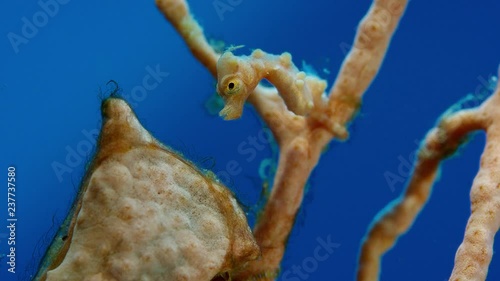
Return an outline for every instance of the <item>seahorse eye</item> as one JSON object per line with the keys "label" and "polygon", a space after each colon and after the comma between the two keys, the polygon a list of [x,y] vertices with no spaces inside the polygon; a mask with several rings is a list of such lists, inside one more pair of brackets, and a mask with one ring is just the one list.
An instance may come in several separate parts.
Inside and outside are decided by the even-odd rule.
{"label": "seahorse eye", "polygon": [[227,84],[225,93],[228,95],[232,95],[236,94],[240,91],[241,87],[241,81],[238,80],[240,79],[231,79]]}

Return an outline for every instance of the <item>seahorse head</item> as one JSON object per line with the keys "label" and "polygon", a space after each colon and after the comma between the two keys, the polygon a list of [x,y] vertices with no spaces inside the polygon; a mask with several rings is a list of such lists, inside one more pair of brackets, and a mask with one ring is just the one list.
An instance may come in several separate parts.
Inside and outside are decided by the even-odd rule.
{"label": "seahorse head", "polygon": [[254,72],[244,57],[238,57],[228,50],[219,59],[217,65],[217,75],[218,77],[217,90],[219,94],[225,101],[225,107],[218,113],[226,120],[238,119],[242,113],[244,103],[256,85],[253,85]]}

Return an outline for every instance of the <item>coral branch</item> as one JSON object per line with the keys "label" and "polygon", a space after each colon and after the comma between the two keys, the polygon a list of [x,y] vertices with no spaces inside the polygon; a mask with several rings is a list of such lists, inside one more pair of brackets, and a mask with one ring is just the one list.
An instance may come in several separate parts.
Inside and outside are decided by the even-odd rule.
{"label": "coral branch", "polygon": [[[235,57],[231,52],[227,52],[218,60],[216,74],[211,67],[216,56],[202,56],[198,55],[213,52],[208,45],[191,39],[191,31],[182,29],[184,18],[188,18],[198,41],[206,39],[200,34],[201,28],[185,13],[189,10],[184,0],[157,0],[158,6],[181,35],[195,56],[201,60],[218,79],[218,92],[225,100],[226,105],[220,114],[227,119],[233,119],[241,116],[244,102],[248,100],[253,105],[272,131],[280,147],[280,159],[271,194],[261,214],[254,230],[254,234],[262,252],[262,258],[252,262],[233,276],[233,280],[275,280],[285,249],[287,239],[302,201],[305,183],[318,161],[322,150],[334,137],[343,139],[347,137],[346,125],[360,105],[362,95],[377,72],[388,46],[391,37],[407,4],[407,0],[376,0],[358,30],[353,50],[346,60],[328,101],[325,94],[326,82],[301,72],[292,64],[290,55],[286,53],[280,56],[270,55],[258,49],[250,56]],[[275,88],[270,89],[258,84],[263,79],[269,80]],[[176,6],[182,7],[183,16],[170,15]]]}
{"label": "coral branch", "polygon": [[[189,6],[185,0],[156,0],[157,7],[182,37],[195,58],[203,64],[216,79],[217,77],[217,62],[220,57],[208,43],[204,35],[201,27],[189,12]],[[271,89],[258,85],[255,90],[256,95],[250,95],[249,102],[260,112],[263,119],[269,126],[275,135],[277,135],[275,131],[276,127],[280,127],[275,117],[268,113],[272,112],[274,108],[284,105],[283,100],[277,99],[278,95],[276,89]],[[279,120],[282,120],[280,116]]]}
{"label": "coral branch", "polygon": [[187,4],[184,0],[156,0],[156,4],[159,9],[170,22],[182,37],[191,51],[194,57],[206,67],[215,78],[216,74],[216,63],[219,57],[219,55],[209,45],[203,33],[203,29],[201,27],[189,12],[189,8]]}
{"label": "coral branch", "polygon": [[449,281],[476,281],[485,280],[488,272],[488,268],[493,254],[493,244],[495,235],[500,227],[500,168],[499,163],[500,159],[500,85],[497,84],[496,93],[484,103],[480,110],[486,121],[487,129],[487,139],[484,151],[481,158],[480,169],[474,180],[470,193],[471,207],[471,214],[466,227],[464,239],[456,254],[455,261],[455,265]]}
{"label": "coral branch", "polygon": [[384,209],[375,219],[363,243],[360,255],[358,274],[358,281],[378,280],[381,256],[395,244],[397,238],[403,233],[407,231],[428,199],[441,160],[454,153],[469,132],[481,129],[486,130],[487,136],[486,146],[481,159],[480,169],[474,180],[470,193],[471,203],[471,214],[465,232],[464,239],[456,254],[454,268],[449,281],[476,281],[485,280],[488,272],[488,268],[492,257],[494,237],[500,226],[500,170],[499,166],[500,150],[500,87],[497,80],[497,87],[495,93],[478,108],[469,110],[463,110],[451,115],[445,114],[437,128],[430,131],[420,150],[412,176],[404,194]]}
{"label": "coral branch", "polygon": [[479,111],[475,110],[463,110],[448,116],[444,116],[436,128],[431,130],[420,147],[412,176],[403,195],[390,204],[376,217],[363,242],[358,265],[357,281],[373,281],[378,280],[382,255],[395,244],[398,237],[408,230],[427,201],[438,172],[440,161],[453,154],[469,133],[484,127],[485,123]]}
{"label": "coral branch", "polygon": [[344,127],[353,117],[358,110],[361,104],[361,98],[379,70],[393,34],[408,4],[408,0],[375,0],[367,14],[361,22],[358,28],[352,49],[347,56],[340,70],[336,80],[330,92],[328,114],[321,120],[330,126],[332,131],[337,131],[336,127],[340,126]]}

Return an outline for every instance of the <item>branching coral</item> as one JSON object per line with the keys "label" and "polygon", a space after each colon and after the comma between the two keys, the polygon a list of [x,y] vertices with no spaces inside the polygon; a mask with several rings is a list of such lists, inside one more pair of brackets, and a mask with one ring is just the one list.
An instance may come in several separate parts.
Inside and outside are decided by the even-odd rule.
{"label": "branching coral", "polygon": [[[219,55],[209,46],[201,28],[190,13],[187,3],[183,0],[157,0],[158,7],[183,38],[193,54],[218,80],[218,92],[225,99],[226,105],[220,114],[229,120],[240,117],[244,101],[248,100],[254,107],[272,131],[280,148],[279,164],[269,199],[254,230],[254,234],[262,253],[262,258],[250,263],[232,278],[239,280],[274,280],[279,270],[279,266],[285,250],[286,242],[302,200],[306,181],[319,160],[322,149],[334,138],[345,139],[348,135],[346,127],[359,109],[363,95],[378,71],[392,36],[407,4],[406,0],[376,0],[359,26],[352,49],[343,64],[336,80],[327,97],[324,93],[326,86],[325,82],[297,70],[291,61],[291,56],[287,53],[277,56],[267,54],[261,50],[257,50],[247,57],[236,57],[230,52]],[[268,79],[276,88],[268,88],[257,84],[264,78]]]}
{"label": "branching coral", "polygon": [[478,108],[458,111],[453,113],[445,113],[436,127],[431,130],[421,145],[413,173],[405,192],[402,196],[392,203],[377,217],[364,240],[360,257],[360,264],[358,272],[358,280],[378,280],[381,256],[393,245],[401,234],[407,231],[428,199],[442,160],[454,153],[467,136],[477,130],[485,130],[487,134],[486,146],[481,159],[480,169],[473,183],[470,194],[471,204],[471,214],[465,232],[465,237],[456,254],[454,267],[450,281],[477,281],[486,279],[489,264],[492,258],[494,237],[500,226],[500,168],[499,164],[500,150],[500,87],[498,83],[495,93]]}

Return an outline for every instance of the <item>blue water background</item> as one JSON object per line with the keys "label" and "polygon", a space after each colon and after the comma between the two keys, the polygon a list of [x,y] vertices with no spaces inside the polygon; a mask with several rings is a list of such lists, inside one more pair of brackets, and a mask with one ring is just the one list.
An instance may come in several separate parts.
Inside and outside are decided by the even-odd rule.
{"label": "blue water background", "polygon": [[[238,152],[238,145],[259,134],[261,123],[252,109],[246,109],[241,120],[227,122],[209,114],[203,104],[214,92],[214,79],[191,55],[180,38],[157,10],[153,1],[88,1],[72,0],[59,7],[59,11],[24,44],[19,45],[17,54],[8,38],[9,31],[21,35],[24,17],[31,21],[42,8],[36,1],[8,1],[0,11],[0,126],[1,130],[0,151],[0,240],[0,253],[7,253],[6,236],[6,175],[8,165],[15,165],[17,172],[16,274],[8,273],[4,258],[0,264],[0,280],[21,280],[32,272],[47,244],[42,237],[52,234],[63,219],[82,177],[89,155],[79,156],[80,161],[59,179],[53,169],[53,163],[67,164],[68,150],[86,150],[84,130],[90,131],[100,128],[99,91],[110,78],[119,83],[143,123],[158,139],[188,155],[203,166],[205,156],[215,160],[214,172],[224,171],[228,162],[234,160],[241,166],[242,172],[230,178],[230,185],[245,205],[252,206],[258,199],[262,184],[257,171],[261,160],[271,156],[270,146],[256,152],[255,160]],[[353,280],[360,241],[376,213],[402,192],[404,185],[398,182],[391,188],[384,176],[388,171],[406,178],[406,168],[397,171],[416,149],[417,144],[445,110],[466,95],[482,87],[482,80],[496,74],[500,58],[499,18],[500,2],[492,1],[458,1],[412,1],[393,40],[380,72],[366,94],[360,114],[351,127],[350,139],[344,143],[334,142],[314,171],[282,265],[282,272],[290,272],[286,280]],[[369,0],[353,1],[255,1],[243,0],[221,16],[215,11],[213,1],[192,0],[191,8],[209,37],[224,41],[229,45],[245,45],[244,54],[258,47],[272,53],[291,52],[297,66],[307,61],[331,85],[345,56],[343,47],[352,42],[356,26],[371,4]],[[381,280],[408,281],[447,280],[452,269],[455,252],[462,239],[469,212],[469,190],[477,169],[485,139],[483,134],[477,134],[459,156],[444,163],[441,176],[428,203],[411,229],[384,258]],[[300,275],[292,271],[294,266],[309,267],[319,240],[329,238],[340,246],[313,270]],[[154,89],[139,97],[131,95],[134,87],[142,85],[148,66],[169,73]],[[494,255],[488,280],[500,280],[500,260]]]}

